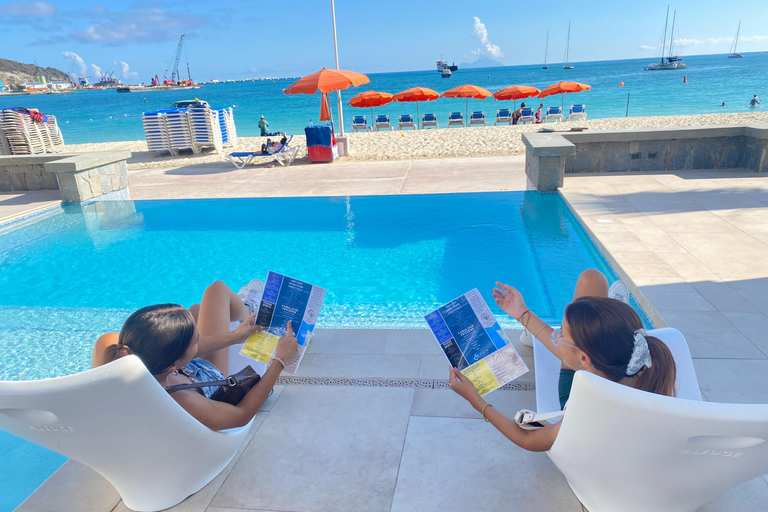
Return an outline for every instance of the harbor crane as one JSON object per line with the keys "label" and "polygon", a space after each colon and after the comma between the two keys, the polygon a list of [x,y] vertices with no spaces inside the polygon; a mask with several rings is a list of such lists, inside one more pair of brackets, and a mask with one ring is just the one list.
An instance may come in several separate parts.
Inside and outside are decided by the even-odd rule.
{"label": "harbor crane", "polygon": [[181,80],[178,69],[182,52],[185,35],[181,35],[180,40],[175,55],[174,62],[170,79],[166,76],[168,70],[165,71],[163,85],[193,85],[190,75],[189,80]]}

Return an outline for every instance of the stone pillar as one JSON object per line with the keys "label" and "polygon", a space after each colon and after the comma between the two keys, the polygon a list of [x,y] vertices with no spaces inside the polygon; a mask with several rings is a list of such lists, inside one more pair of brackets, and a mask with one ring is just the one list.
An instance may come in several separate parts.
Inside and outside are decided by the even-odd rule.
{"label": "stone pillar", "polygon": [[575,145],[568,141],[560,135],[548,133],[525,133],[521,135],[526,148],[526,165],[527,189],[542,192],[556,192],[558,188],[563,186],[566,163],[567,158],[575,154]]}
{"label": "stone pillar", "polygon": [[131,154],[126,151],[113,151],[109,152],[87,153],[73,157],[44,164],[47,169],[56,173],[63,202],[83,202],[120,190],[127,189],[129,184],[126,160]]}

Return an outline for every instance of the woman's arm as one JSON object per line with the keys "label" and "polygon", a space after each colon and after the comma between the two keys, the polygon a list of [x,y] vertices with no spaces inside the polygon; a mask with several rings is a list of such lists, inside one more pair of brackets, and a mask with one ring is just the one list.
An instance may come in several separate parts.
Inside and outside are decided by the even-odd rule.
{"label": "woman's arm", "polygon": [[254,331],[262,330],[261,326],[255,325],[255,319],[258,312],[253,312],[233,331],[221,334],[211,335],[199,338],[197,357],[204,357],[208,354],[235,344],[244,342]]}
{"label": "woman's arm", "polygon": [[493,289],[492,294],[497,305],[508,314],[522,324],[524,328],[540,341],[540,342],[562,362],[561,352],[555,348],[551,341],[550,336],[554,329],[547,324],[527,308],[521,293],[513,287],[499,282],[496,282],[497,288]]}
{"label": "woman's arm", "polygon": [[456,368],[450,368],[450,388],[468,401],[473,408],[482,414],[485,408],[484,415],[490,423],[506,437],[517,445],[527,450],[537,452],[549,450],[554,443],[560,428],[560,422],[534,430],[527,430],[522,428],[513,420],[507,417],[485,401],[477,392],[471,381]]}
{"label": "woman's arm", "polygon": [[178,391],[172,395],[185,410],[203,424],[214,430],[222,430],[244,426],[252,419],[267,399],[283,369],[282,363],[277,359],[287,362],[292,358],[298,347],[296,338],[293,334],[291,323],[289,321],[286,335],[279,340],[275,353],[275,358],[259,381],[244,397],[237,406],[208,399],[193,390]]}

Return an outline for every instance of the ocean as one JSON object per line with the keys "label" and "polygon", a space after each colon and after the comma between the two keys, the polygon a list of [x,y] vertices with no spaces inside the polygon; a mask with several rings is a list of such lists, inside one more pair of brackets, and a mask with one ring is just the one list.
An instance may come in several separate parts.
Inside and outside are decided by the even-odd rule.
{"label": "ocean", "polygon": [[[734,113],[750,111],[749,101],[755,93],[764,100],[761,109],[768,109],[766,70],[768,66],[768,52],[746,53],[744,59],[729,59],[724,54],[686,57],[687,70],[645,71],[644,66],[655,59],[641,59],[574,63],[575,69],[565,71],[560,63],[551,63],[547,71],[536,65],[457,70],[450,79],[443,79],[434,67],[424,71],[369,74],[370,83],[342,91],[345,130],[349,131],[353,115],[366,115],[370,124],[371,109],[352,108],[346,104],[356,93],[372,90],[394,93],[416,86],[429,87],[441,93],[462,84],[472,84],[494,91],[510,85],[530,85],[542,89],[563,79],[591,84],[591,91],[539,99],[531,98],[524,100],[528,106],[556,106],[564,102],[566,114],[570,104],[586,104],[589,119],[623,117],[628,112],[629,116],[685,115],[713,113]],[[73,92],[68,94],[12,97],[0,96],[0,109],[20,105],[57,116],[66,143],[107,142],[144,139],[141,117],[142,112],[166,108],[178,100],[200,98],[216,108],[233,106],[238,136],[258,136],[258,117],[264,114],[272,131],[284,131],[290,134],[302,133],[310,118],[317,124],[320,110],[320,95],[287,95],[282,92],[293,80],[211,84],[201,89],[178,91],[139,92],[119,94],[114,90]],[[441,98],[432,102],[419,104],[419,113],[436,113],[442,127],[450,111],[466,111],[466,100]],[[497,108],[513,108],[513,101],[498,101],[491,98],[483,100],[469,99],[468,110],[484,110],[488,119],[494,119]],[[416,114],[416,105],[412,103],[392,103],[372,109],[374,114],[388,114],[394,125],[399,114]],[[335,121],[337,117],[336,94],[331,93],[331,105]]]}

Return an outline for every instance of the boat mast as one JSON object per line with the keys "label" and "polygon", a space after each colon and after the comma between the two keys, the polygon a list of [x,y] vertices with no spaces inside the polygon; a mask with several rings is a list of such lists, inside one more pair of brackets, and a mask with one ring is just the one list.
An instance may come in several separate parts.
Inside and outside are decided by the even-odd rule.
{"label": "boat mast", "polygon": [[736,38],[735,39],[733,47],[733,54],[735,55],[737,51],[737,47],[740,29],[740,26],[741,20],[740,20],[738,25]]}
{"label": "boat mast", "polygon": [[664,35],[662,41],[661,63],[664,63],[664,55],[666,47],[666,33],[668,25],[668,17],[669,5],[668,5],[665,23]]}
{"label": "boat mast", "polygon": [[676,9],[673,13],[673,23],[671,28],[670,37],[669,53],[669,57],[668,61],[670,61],[673,56],[673,42],[674,32],[676,17]]}
{"label": "boat mast", "polygon": [[546,66],[547,62],[548,43],[548,38],[549,32],[547,32],[547,34],[545,46],[545,53],[544,66]]}
{"label": "boat mast", "polygon": [[567,37],[567,41],[564,59],[564,66],[568,65],[569,52],[569,48],[570,28],[570,20],[569,23]]}

